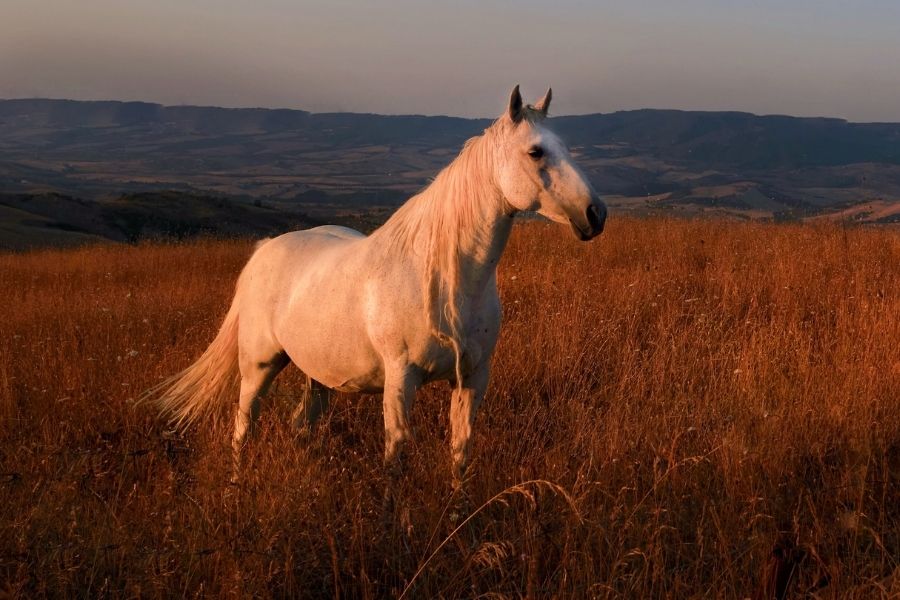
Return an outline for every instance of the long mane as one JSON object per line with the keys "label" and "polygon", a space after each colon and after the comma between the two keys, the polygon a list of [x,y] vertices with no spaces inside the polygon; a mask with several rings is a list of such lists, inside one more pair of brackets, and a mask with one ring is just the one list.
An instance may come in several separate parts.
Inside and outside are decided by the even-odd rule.
{"label": "long mane", "polygon": [[373,233],[372,237],[381,239],[390,253],[399,252],[418,256],[423,260],[422,281],[426,318],[433,334],[443,343],[450,345],[456,354],[457,384],[461,385],[461,359],[465,341],[460,321],[461,298],[461,249],[472,244],[482,232],[480,225],[487,212],[496,212],[502,197],[494,179],[494,154],[504,123],[497,121],[482,134],[468,140],[458,156],[434,178],[433,182],[399,208],[385,224]]}

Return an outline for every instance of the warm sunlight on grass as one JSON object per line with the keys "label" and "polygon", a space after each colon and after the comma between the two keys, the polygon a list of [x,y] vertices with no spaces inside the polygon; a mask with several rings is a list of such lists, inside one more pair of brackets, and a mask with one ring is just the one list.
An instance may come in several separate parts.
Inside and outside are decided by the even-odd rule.
{"label": "warm sunlight on grass", "polygon": [[294,368],[281,375],[247,456],[248,476],[242,489],[228,487],[229,427],[207,422],[183,438],[170,436],[150,408],[131,403],[141,391],[192,362],[212,339],[231,298],[234,280],[252,248],[251,242],[199,242],[176,245],[112,246],[0,256],[0,441],[0,592],[30,596],[397,596],[421,568],[407,597],[470,597],[486,594],[573,597],[750,597],[775,569],[774,547],[796,571],[793,594],[821,588],[826,597],[872,598],[887,593],[900,556],[900,235],[897,230],[612,218],[609,231],[589,245],[573,241],[563,229],[536,223],[517,227],[498,274],[505,315],[490,388],[477,422],[468,504],[473,510],[515,483],[536,479],[553,482],[510,491],[485,507],[441,547],[461,520],[450,500],[447,384],[421,390],[413,414],[417,435],[393,509],[383,510],[381,407],[377,397],[340,396],[316,432],[296,434],[287,423],[302,381]]}

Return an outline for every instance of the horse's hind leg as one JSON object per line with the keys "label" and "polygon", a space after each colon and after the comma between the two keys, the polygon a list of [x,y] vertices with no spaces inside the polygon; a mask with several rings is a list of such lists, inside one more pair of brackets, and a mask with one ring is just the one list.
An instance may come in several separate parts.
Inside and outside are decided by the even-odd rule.
{"label": "horse's hind leg", "polygon": [[282,350],[269,354],[265,360],[255,360],[241,351],[239,362],[241,380],[239,404],[235,419],[235,424],[232,441],[234,466],[233,481],[237,479],[240,463],[240,454],[248,433],[251,433],[259,414],[260,402],[268,390],[274,379],[289,362],[287,355]]}
{"label": "horse's hind leg", "polygon": [[299,430],[305,427],[312,428],[316,423],[328,407],[330,390],[310,377],[306,376],[307,384],[298,404],[292,415],[292,423],[295,428]]}

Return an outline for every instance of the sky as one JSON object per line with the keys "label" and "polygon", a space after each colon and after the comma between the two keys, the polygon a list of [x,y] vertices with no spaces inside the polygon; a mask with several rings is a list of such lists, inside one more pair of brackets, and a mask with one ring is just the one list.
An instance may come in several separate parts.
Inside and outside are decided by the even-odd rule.
{"label": "sky", "polygon": [[575,0],[447,0],[441,1],[383,0],[1,0],[0,5],[0,98],[34,97],[137,100],[174,104],[274,107],[395,114],[440,114],[487,117],[501,113],[513,84],[521,84],[526,101],[538,99],[549,85],[554,89],[553,114],[574,114],[646,108],[747,111],[756,113],[840,117],[856,121],[900,121],[900,0],[633,0],[626,2]]}

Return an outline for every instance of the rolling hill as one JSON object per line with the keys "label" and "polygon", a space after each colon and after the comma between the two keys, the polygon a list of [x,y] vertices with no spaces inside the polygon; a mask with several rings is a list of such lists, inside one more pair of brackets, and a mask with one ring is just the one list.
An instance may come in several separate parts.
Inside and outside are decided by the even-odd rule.
{"label": "rolling hill", "polygon": [[[464,141],[490,124],[488,119],[336,113],[311,113],[300,110],[172,106],[135,102],[26,99],[0,101],[0,224],[28,238],[21,221],[43,229],[54,223],[59,236],[96,235],[118,239],[128,234],[96,230],[63,217],[70,212],[53,212],[59,197],[90,204],[87,214],[133,210],[135,194],[156,194],[157,200],[178,192],[188,200],[177,202],[183,212],[190,198],[220,198],[220,207],[236,224],[249,223],[242,211],[266,212],[252,204],[264,200],[270,216],[277,211],[279,224],[297,218],[298,211],[317,219],[394,207],[419,189],[456,154]],[[659,214],[708,214],[747,218],[789,219],[828,216],[867,222],[900,221],[900,123],[853,123],[837,119],[760,116],[745,113],[638,110],[614,113],[555,117],[550,123],[568,143],[596,187],[614,211]],[[202,203],[188,212],[207,210]]]}
{"label": "rolling hill", "polygon": [[255,205],[224,198],[177,192],[144,192],[121,195],[117,197],[87,200],[54,193],[30,194],[0,194],[0,248],[19,250],[45,246],[73,246],[99,241],[132,242],[150,239],[180,239],[202,235],[220,237],[250,236],[259,237],[317,225],[323,222],[301,212],[275,209],[259,203]]}

